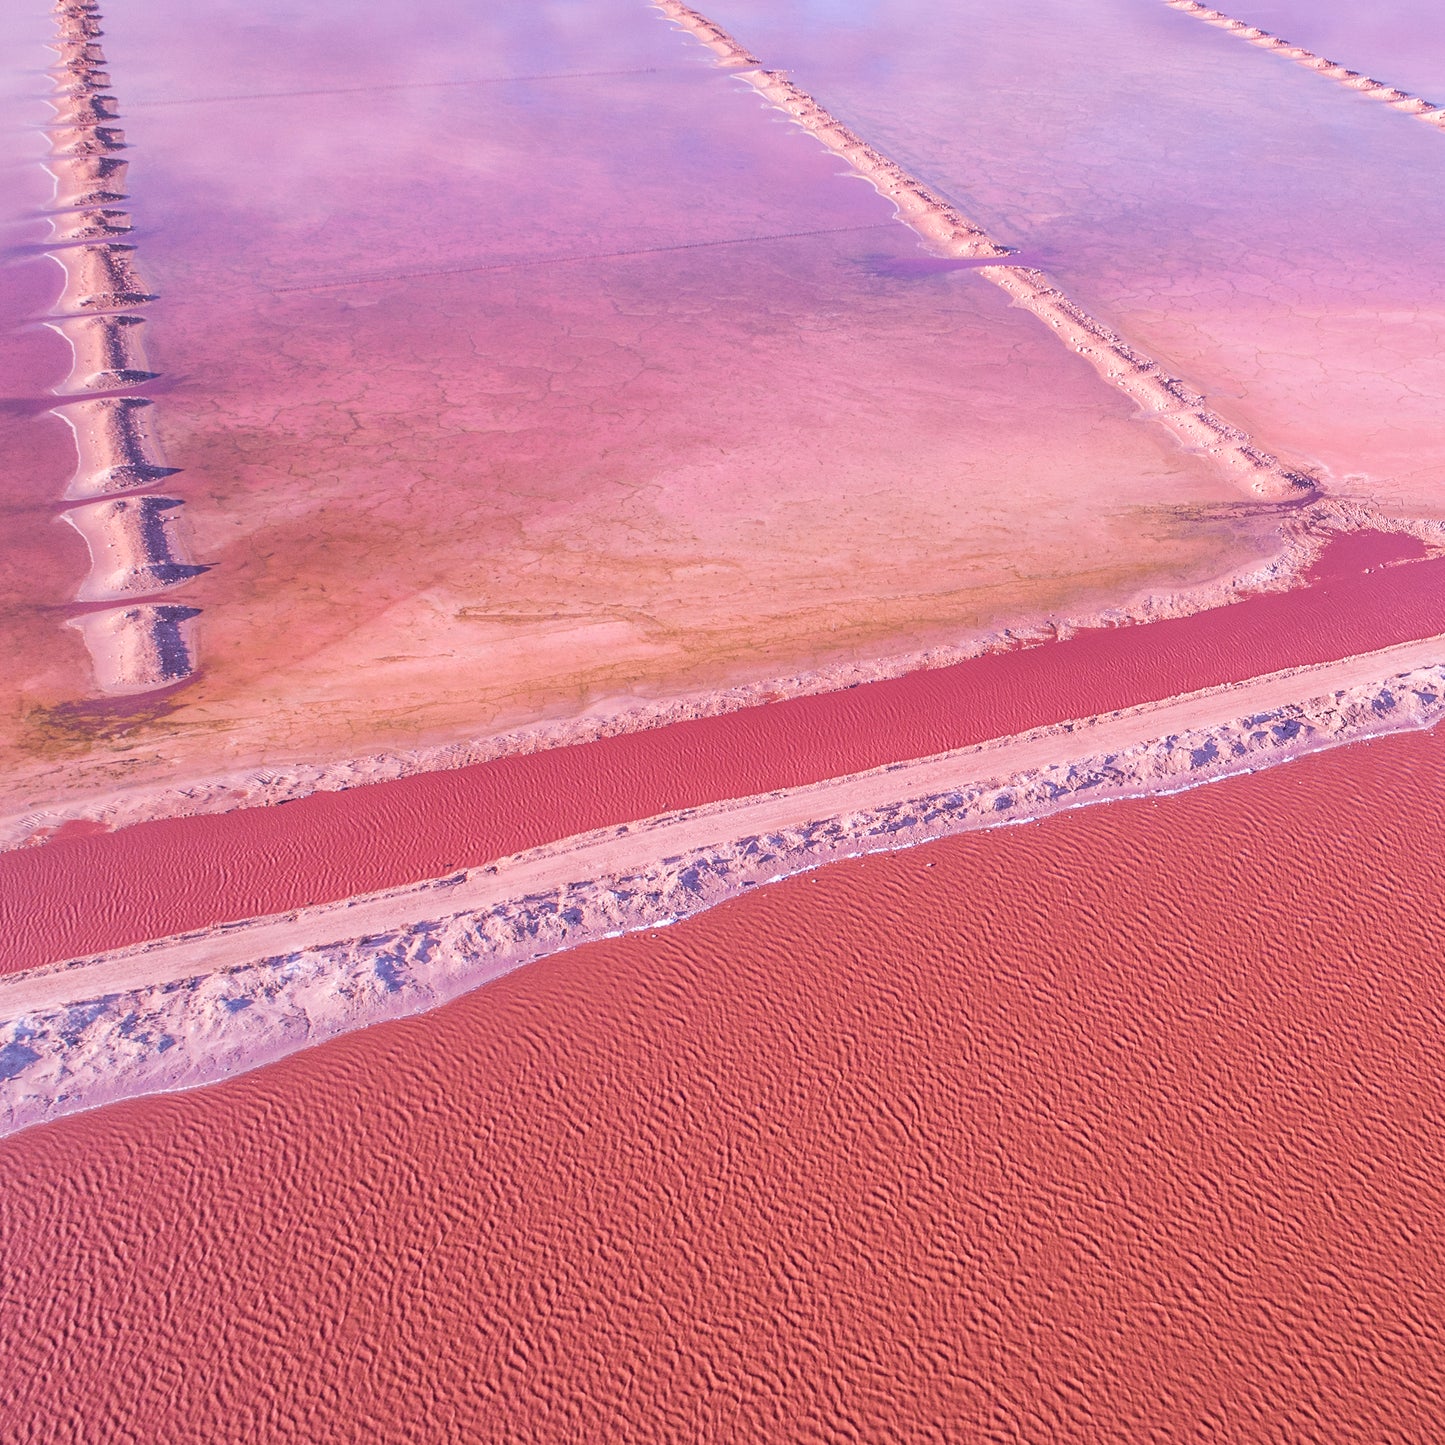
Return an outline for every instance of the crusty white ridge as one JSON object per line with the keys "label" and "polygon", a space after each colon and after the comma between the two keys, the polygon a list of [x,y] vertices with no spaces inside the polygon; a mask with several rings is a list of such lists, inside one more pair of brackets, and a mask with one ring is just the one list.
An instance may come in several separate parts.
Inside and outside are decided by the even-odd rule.
{"label": "crusty white ridge", "polygon": [[31,783],[13,793],[22,806],[0,814],[0,851],[43,843],[70,820],[98,824],[108,830],[160,818],[222,813],[436,771],[453,770],[512,756],[639,732],[676,723],[727,714],[782,698],[811,696],[959,663],[988,654],[1067,639],[1081,629],[1128,626],[1189,615],[1295,586],[1334,534],[1370,528],[1420,537],[1436,553],[1445,545],[1445,522],[1422,518],[1390,518],[1361,502],[1322,497],[1310,505],[1290,510],[1281,520],[1282,548],[1267,560],[1196,586],[1138,593],[1109,606],[1072,614],[1012,618],[988,631],[918,651],[851,660],[650,702],[628,700],[591,708],[576,718],[524,724],[506,732],[401,750],[303,761],[269,762],[262,766],[141,785],[107,782],[101,790],[38,798]]}
{"label": "crusty white ridge", "polygon": [[[1225,688],[842,779],[604,829],[444,879],[268,919],[230,925],[0,980],[0,1134],[114,1100],[217,1081],[352,1029],[429,1009],[536,959],[595,940],[673,923],[756,887],[843,858],[908,847],[973,829],[1026,820],[1083,804],[1176,791],[1366,737],[1432,725],[1445,716],[1445,665],[1397,666],[1439,652],[1441,638],[1380,654],[1256,679],[1245,697]],[[1304,687],[1340,685],[1305,702],[1283,701]],[[1252,701],[1269,706],[1241,718],[1234,710]]]}
{"label": "crusty white ridge", "polygon": [[96,0],[64,0],[55,7],[59,63],[54,72],[52,151],[46,165],[56,181],[50,255],[65,270],[65,286],[49,325],[70,344],[74,365],[53,409],[72,428],[78,464],[64,497],[75,504],[62,514],[86,541],[92,564],[76,600],[120,605],[88,611],[72,621],[87,643],[102,690],[114,694],[142,694],[183,681],[195,670],[194,608],[151,600],[182,585],[202,569],[192,563],[178,499],[156,494],[155,487],[171,474],[150,424],[151,399],[128,393],[157,377],[145,361],[143,308],[152,300],[136,268],[135,246],[122,240],[131,227],[125,202],[125,143],[108,83]]}
{"label": "crusty white ridge", "polygon": [[1210,406],[1205,397],[1074,303],[1037,268],[1008,263],[1011,252],[892,160],[865,142],[781,72],[764,69],[756,58],[715,23],[676,0],[653,0],[654,5],[671,21],[691,34],[772,104],[782,110],[894,204],[899,218],[942,255],[975,261],[996,259],[1000,264],[979,266],[979,273],[1052,329],[1108,382],[1126,394],[1142,411],[1165,426],[1185,448],[1210,456],[1248,493],[1278,500],[1303,497],[1317,489],[1316,478],[1273,457]]}
{"label": "crusty white ridge", "polygon": [[1274,34],[1193,0],[1163,0],[1172,8],[1222,29],[1251,44],[1274,53],[1362,95],[1366,96],[1445,131],[1445,107],[1429,101],[1372,78],[1285,40]]}

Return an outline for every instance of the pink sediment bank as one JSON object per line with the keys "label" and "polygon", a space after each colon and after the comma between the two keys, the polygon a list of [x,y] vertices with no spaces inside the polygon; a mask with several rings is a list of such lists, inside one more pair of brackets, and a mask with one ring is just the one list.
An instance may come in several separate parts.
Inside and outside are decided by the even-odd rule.
{"label": "pink sediment bank", "polygon": [[1298,590],[1256,596],[1227,607],[1151,624],[1081,631],[1067,640],[980,657],[958,665],[656,729],[333,793],[317,793],[287,805],[148,822],[107,834],[67,834],[40,846],[0,854],[0,936],[5,939],[4,970],[12,971],[205,926],[421,881],[583,831],[701,804],[817,781],[1300,665],[1334,660],[1445,631],[1445,558],[1425,559],[1418,539],[1357,532],[1334,540]]}

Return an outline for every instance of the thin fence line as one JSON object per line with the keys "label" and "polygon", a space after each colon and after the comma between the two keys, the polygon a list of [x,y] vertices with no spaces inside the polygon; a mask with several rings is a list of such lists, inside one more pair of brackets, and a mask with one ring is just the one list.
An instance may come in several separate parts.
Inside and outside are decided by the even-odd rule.
{"label": "thin fence line", "polygon": [[865,224],[682,243],[614,251],[543,257],[509,262],[367,275],[274,287],[273,294],[337,289],[396,280],[425,279],[438,276],[487,273],[596,260],[619,259],[658,254],[877,230],[893,227],[892,220]]}
{"label": "thin fence line", "polygon": [[647,67],[621,70],[578,72],[548,73],[530,75],[482,77],[466,79],[390,83],[266,92],[130,101],[129,108],[133,110],[188,105],[351,94],[365,94],[423,89],[462,88],[478,86],[559,81],[579,79],[627,77],[667,73],[684,73],[684,67]]}

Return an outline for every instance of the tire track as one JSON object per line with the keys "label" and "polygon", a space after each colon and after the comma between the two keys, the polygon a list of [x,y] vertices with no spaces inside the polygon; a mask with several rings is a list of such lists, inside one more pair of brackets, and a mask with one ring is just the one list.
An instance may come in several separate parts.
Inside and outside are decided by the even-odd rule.
{"label": "tire track", "polygon": [[611,251],[598,251],[535,257],[513,261],[442,267],[418,271],[390,271],[382,273],[368,273],[290,284],[273,288],[273,294],[322,291],[398,281],[408,281],[446,276],[487,274],[534,268],[632,258],[681,252],[828,236],[880,229],[890,222],[875,223],[695,241]]}

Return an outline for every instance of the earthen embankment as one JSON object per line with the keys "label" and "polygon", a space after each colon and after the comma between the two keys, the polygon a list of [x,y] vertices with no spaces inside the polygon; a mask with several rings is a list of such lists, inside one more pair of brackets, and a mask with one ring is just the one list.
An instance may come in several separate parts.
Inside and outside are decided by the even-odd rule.
{"label": "earthen embankment", "polygon": [[93,0],[63,0],[55,6],[57,66],[54,70],[48,168],[55,179],[50,254],[64,272],[64,285],[48,324],[72,346],[73,366],[53,409],[70,425],[77,442],[77,468],[65,495],[74,505],[61,514],[86,540],[92,568],[76,594],[78,602],[116,602],[108,611],[89,611],[71,621],[85,641],[102,692],[138,696],[189,678],[196,666],[195,609],[155,600],[205,569],[194,563],[178,514],[183,500],[157,493],[158,482],[172,474],[148,418],[149,397],[127,394],[157,378],[144,357],[145,308],[155,299],[143,282],[134,244],[118,238],[130,230],[125,187],[128,162],[117,97],[108,94],[99,7]]}

